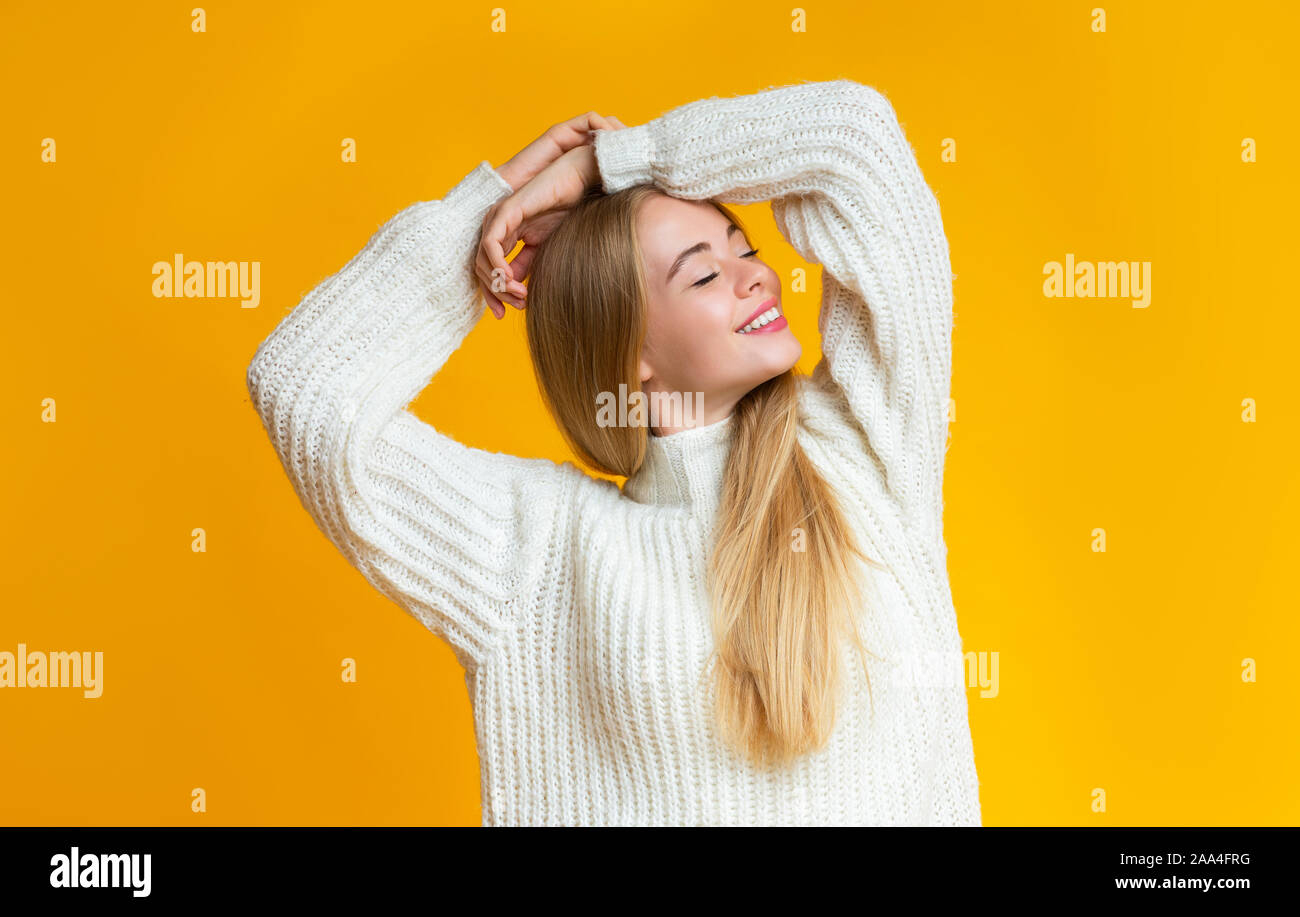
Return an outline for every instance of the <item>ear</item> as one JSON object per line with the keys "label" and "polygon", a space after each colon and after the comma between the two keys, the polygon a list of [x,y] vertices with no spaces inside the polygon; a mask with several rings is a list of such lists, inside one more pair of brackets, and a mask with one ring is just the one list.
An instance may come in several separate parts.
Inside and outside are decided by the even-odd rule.
{"label": "ear", "polygon": [[638,370],[640,379],[643,384],[654,377],[654,371],[643,354],[639,361]]}

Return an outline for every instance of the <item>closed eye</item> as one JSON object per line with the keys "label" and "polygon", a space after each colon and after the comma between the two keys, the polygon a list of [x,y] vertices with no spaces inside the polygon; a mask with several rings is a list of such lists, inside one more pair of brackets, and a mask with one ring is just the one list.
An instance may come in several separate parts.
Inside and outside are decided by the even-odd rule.
{"label": "closed eye", "polygon": [[[691,285],[694,287],[701,287],[706,285],[718,276],[718,272],[714,272]],[[740,257],[752,257],[757,255],[759,250],[758,249],[754,249],[745,253]]]}

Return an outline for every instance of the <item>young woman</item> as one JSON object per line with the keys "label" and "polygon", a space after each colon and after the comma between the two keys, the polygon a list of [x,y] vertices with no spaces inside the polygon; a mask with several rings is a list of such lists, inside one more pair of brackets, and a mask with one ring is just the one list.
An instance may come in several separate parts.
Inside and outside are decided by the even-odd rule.
{"label": "young woman", "polygon": [[[592,113],[555,126],[498,170],[484,160],[439,200],[416,203],[395,215],[343,269],[310,292],[261,345],[247,373],[253,401],[302,502],[331,541],[371,583],[450,644],[465,669],[479,745],[483,825],[980,825],[980,804],[942,526],[942,486],[951,359],[952,273],[939,210],[889,102],[871,87],[840,79],[691,102],[634,128]],[[623,488],[569,464],[493,453],[456,443],[405,410],[484,313],[480,293],[499,319],[506,303],[524,310],[533,368],[549,409],[576,454],[595,470],[628,477]],[[787,327],[781,278],[763,262],[727,204],[770,200],[780,233],[806,261],[823,265],[820,320],[824,356],[810,377],[792,371],[802,349]],[[626,410],[640,400],[689,410]]]}

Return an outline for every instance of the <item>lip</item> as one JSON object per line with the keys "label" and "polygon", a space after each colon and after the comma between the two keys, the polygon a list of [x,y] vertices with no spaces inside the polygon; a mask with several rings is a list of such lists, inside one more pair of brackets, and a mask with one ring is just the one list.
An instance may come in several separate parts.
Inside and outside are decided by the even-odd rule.
{"label": "lip", "polygon": [[774,306],[778,305],[777,297],[773,296],[762,304],[750,315],[733,330],[736,334],[743,328],[760,315]]}

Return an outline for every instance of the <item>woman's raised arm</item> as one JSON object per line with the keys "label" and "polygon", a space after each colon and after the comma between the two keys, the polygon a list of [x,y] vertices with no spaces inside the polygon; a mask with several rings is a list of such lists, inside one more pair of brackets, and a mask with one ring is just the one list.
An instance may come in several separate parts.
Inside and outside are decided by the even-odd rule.
{"label": "woman's raised arm", "polygon": [[650,182],[676,197],[746,204],[770,200],[779,230],[805,261],[823,264],[820,328],[825,359],[814,370],[814,379],[841,392],[885,473],[886,485],[908,523],[927,540],[942,536],[942,482],[951,368],[952,272],[937,199],[926,183],[890,103],[878,91],[847,79],[785,86],[736,97],[713,97],[688,103],[633,128],[595,133],[595,150],[606,192]]}
{"label": "woman's raised arm", "polygon": [[568,494],[585,475],[572,465],[505,455],[468,447],[436,431],[406,410],[485,312],[472,265],[482,218],[491,205],[512,191],[510,184],[485,159],[440,199],[415,203],[393,216],[342,269],[313,288],[260,345],[247,370],[247,385],[269,437],[304,507],[325,535],[374,586],[449,643],[467,670],[488,658],[503,627],[510,626],[517,598],[538,581],[570,518]]}

